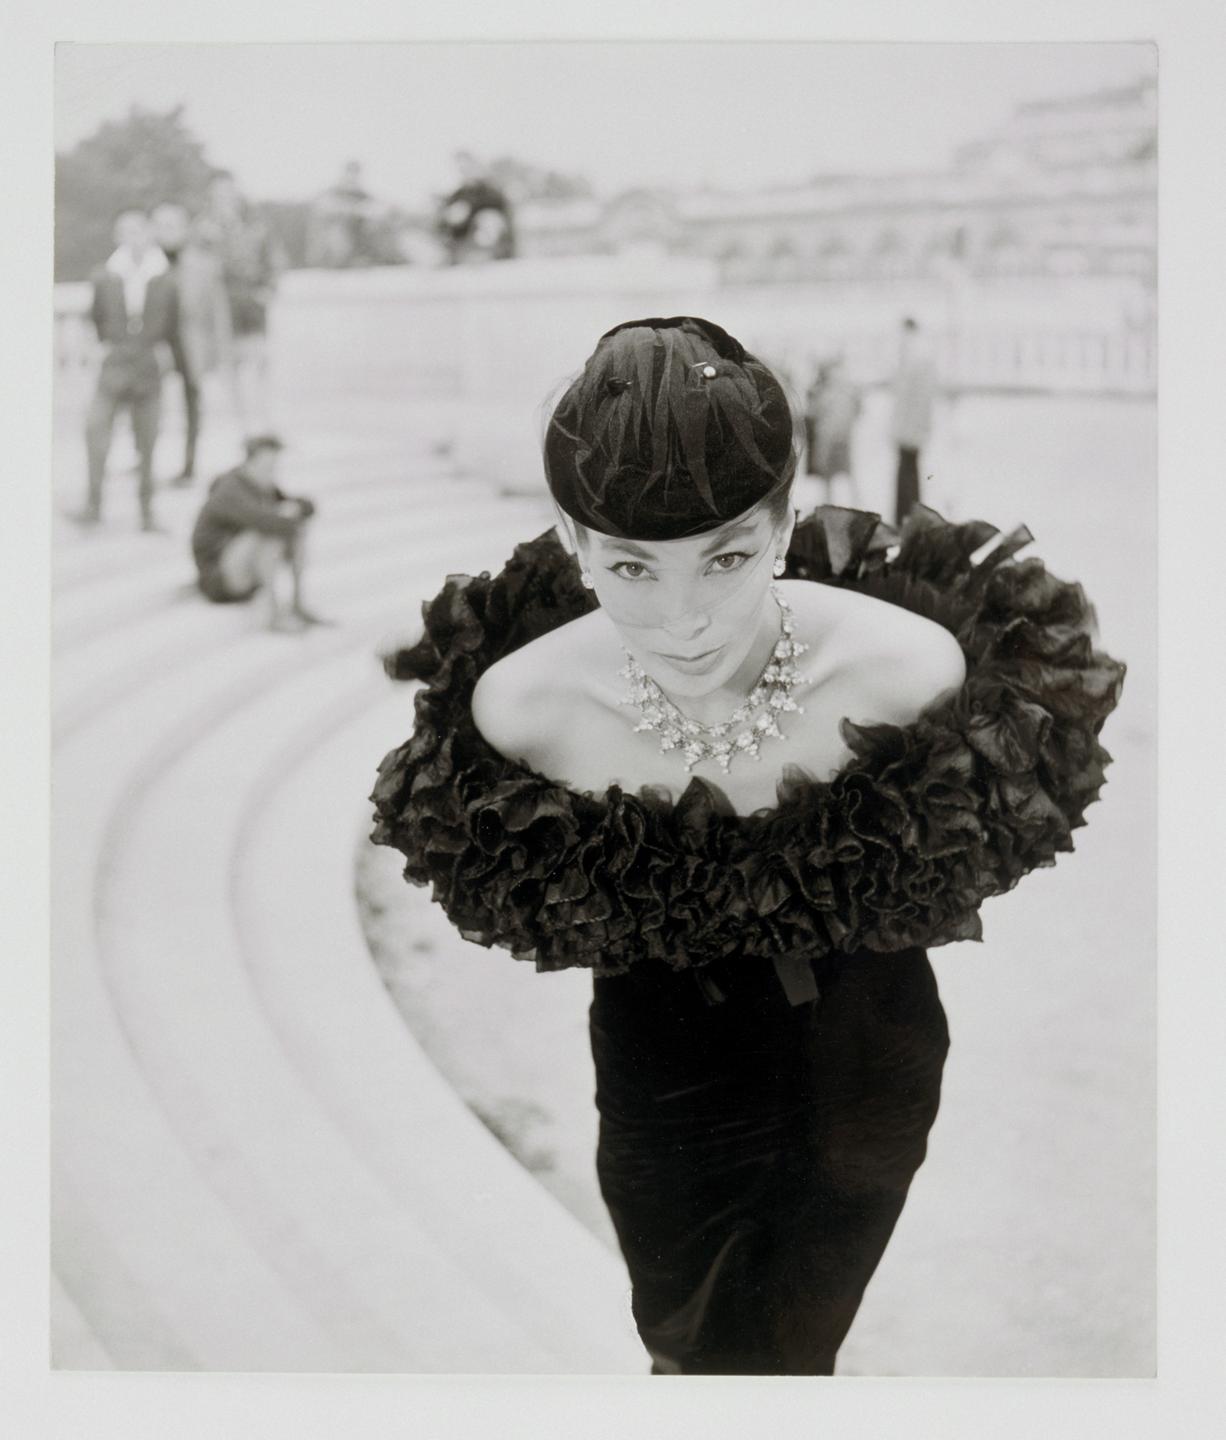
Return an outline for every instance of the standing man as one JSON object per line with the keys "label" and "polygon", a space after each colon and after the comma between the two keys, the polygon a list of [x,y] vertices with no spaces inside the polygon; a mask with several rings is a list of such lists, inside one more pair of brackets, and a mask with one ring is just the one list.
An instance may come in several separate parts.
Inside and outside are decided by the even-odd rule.
{"label": "standing man", "polygon": [[903,320],[899,367],[894,382],[893,436],[898,452],[896,484],[896,523],[901,524],[912,508],[920,502],[920,452],[930,436],[937,385],[935,365],[925,350],[917,322],[908,316]]}
{"label": "standing man", "polygon": [[170,346],[177,328],[177,294],[165,256],[152,242],[148,216],[134,208],[119,215],[115,227],[116,250],[92,278],[93,290],[91,316],[105,351],[87,418],[88,494],[86,505],[76,518],[81,524],[94,525],[101,519],[103,483],[116,413],[123,407],[130,411],[139,464],[139,498],[142,530],[156,531],[152,507],[154,450],[158,432],[163,359],[158,347]]}
{"label": "standing man", "polygon": [[[273,434],[252,436],[247,442],[244,462],[215,479],[193,529],[192,548],[201,591],[212,603],[244,603],[261,592],[266,596],[268,628],[279,631],[299,631],[307,626],[326,623],[303,605],[302,592],[306,530],[316,508],[310,499],[286,495],[276,483],[281,440]],[[280,595],[287,577],[290,589],[288,605]]]}
{"label": "standing man", "polygon": [[275,291],[280,265],[277,248],[267,227],[252,214],[230,171],[216,173],[209,187],[207,207],[202,218],[202,232],[219,259],[229,306],[233,348],[231,371],[237,413],[244,431],[265,429],[269,423],[269,363],[267,339],[268,313]]}
{"label": "standing man", "polygon": [[183,387],[186,428],[185,455],[182,472],[171,482],[179,486],[192,483],[202,416],[202,390],[204,377],[220,364],[231,362],[231,331],[229,307],[220,261],[195,241],[186,207],[169,202],[158,205],[152,215],[154,236],[166,256],[178,293],[178,322],[171,346],[173,361]]}

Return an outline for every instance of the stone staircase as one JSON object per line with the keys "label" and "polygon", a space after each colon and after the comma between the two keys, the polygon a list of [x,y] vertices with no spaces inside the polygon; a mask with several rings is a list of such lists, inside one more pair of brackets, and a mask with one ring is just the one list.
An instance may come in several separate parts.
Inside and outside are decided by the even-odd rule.
{"label": "stone staircase", "polygon": [[367,957],[353,898],[353,857],[378,759],[409,730],[410,692],[385,681],[373,656],[380,635],[410,620],[449,570],[490,568],[549,522],[538,500],[504,500],[377,435],[341,464],[335,445],[299,440],[291,488],[315,495],[321,508],[313,537],[310,603],[340,623],[299,637],[264,633],[247,607],[210,607],[193,592],[186,539],[199,491],[158,496],[167,537],[134,535],[117,519],[90,536],[57,529],[54,558],[53,1017],[52,1021],[53,1363],[63,1369],[644,1373],[621,1265],[506,1152],[441,1079],[401,1021]]}

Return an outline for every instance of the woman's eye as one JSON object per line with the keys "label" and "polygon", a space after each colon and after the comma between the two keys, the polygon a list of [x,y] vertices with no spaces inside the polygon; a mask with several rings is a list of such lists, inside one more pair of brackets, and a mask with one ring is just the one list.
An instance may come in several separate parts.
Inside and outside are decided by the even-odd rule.
{"label": "woman's eye", "polygon": [[714,557],[710,565],[715,571],[728,572],[736,570],[750,558],[749,554],[745,552],[726,552]]}
{"label": "woman's eye", "polygon": [[613,573],[626,579],[635,580],[643,578],[648,573],[642,563],[631,561],[620,561],[609,567]]}

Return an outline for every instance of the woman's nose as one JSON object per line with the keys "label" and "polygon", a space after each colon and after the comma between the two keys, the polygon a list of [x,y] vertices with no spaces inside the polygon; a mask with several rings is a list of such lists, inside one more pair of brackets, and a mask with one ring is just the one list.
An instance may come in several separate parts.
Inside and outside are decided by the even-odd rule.
{"label": "woman's nose", "polygon": [[692,604],[687,608],[677,607],[673,609],[671,618],[662,622],[660,628],[672,638],[683,641],[694,639],[701,635],[710,625],[710,616],[706,611],[696,608]]}

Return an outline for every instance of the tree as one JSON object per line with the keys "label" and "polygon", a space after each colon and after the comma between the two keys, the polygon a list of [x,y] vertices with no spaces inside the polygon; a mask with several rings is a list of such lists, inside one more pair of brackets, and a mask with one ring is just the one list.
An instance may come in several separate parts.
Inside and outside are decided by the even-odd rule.
{"label": "tree", "polygon": [[114,218],[125,207],[148,209],[163,201],[176,201],[195,211],[203,202],[207,185],[214,172],[202,145],[184,125],[182,105],[164,113],[133,107],[124,120],[104,122],[96,132],[56,158],[55,197],[55,279],[82,280],[111,252]]}

